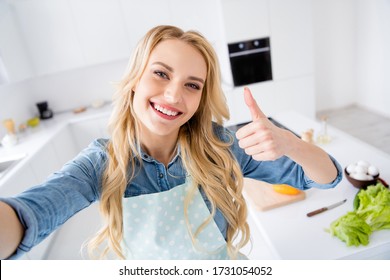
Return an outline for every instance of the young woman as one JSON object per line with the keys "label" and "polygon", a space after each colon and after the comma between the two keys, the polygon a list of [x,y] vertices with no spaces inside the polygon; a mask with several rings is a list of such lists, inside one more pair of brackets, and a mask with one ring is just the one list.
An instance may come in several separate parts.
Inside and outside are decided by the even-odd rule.
{"label": "young woman", "polygon": [[103,227],[88,244],[91,254],[98,252],[101,257],[111,250],[120,258],[147,259],[232,259],[244,257],[238,251],[248,242],[250,234],[246,220],[247,214],[246,204],[242,194],[244,176],[273,183],[286,183],[301,189],[334,187],[341,179],[342,173],[339,165],[332,157],[316,146],[304,142],[288,131],[274,126],[262,112],[248,89],[244,89],[244,98],[254,120],[234,134],[222,126],[224,119],[228,119],[229,113],[220,84],[220,73],[216,54],[210,44],[198,32],[185,32],[173,26],[158,26],[149,31],[137,47],[115,97],[113,113],[110,121],[111,139],[98,139],[45,182],[11,198],[2,198],[0,204],[0,258],[16,258],[36,245],[73,215],[96,201],[100,201],[100,210],[105,222]]}

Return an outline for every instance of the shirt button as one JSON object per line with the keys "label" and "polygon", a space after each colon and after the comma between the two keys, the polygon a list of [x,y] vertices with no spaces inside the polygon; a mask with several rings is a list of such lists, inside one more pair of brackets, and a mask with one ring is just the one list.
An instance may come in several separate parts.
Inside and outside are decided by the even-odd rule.
{"label": "shirt button", "polygon": [[159,173],[159,178],[163,178],[164,177],[163,173]]}

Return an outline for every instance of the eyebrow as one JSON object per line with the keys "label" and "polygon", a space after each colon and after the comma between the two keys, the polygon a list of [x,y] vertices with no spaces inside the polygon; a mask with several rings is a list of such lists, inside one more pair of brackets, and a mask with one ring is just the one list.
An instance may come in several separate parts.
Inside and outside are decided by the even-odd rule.
{"label": "eyebrow", "polygon": [[[174,71],[174,69],[170,66],[162,62],[157,61],[157,62],[152,63],[152,65],[156,65],[154,64],[160,65],[164,67],[168,70],[173,73]],[[189,76],[188,78],[192,80],[198,81],[202,83],[203,84],[206,82],[201,78],[194,76]]]}

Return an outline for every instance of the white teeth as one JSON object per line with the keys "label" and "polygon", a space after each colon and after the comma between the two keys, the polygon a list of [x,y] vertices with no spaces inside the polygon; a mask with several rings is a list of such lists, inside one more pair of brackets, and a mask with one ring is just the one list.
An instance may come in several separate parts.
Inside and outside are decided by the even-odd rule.
{"label": "white teeth", "polygon": [[166,115],[170,116],[174,116],[178,115],[178,112],[175,112],[162,107],[160,105],[154,104],[154,108],[159,111]]}

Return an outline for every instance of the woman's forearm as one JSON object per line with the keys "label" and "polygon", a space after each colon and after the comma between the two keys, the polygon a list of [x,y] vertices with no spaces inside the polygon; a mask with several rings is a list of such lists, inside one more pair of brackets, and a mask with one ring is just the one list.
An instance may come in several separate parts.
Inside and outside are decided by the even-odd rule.
{"label": "woman's forearm", "polygon": [[333,162],[327,153],[319,147],[315,145],[305,142],[291,134],[290,138],[291,148],[288,153],[287,156],[296,162],[301,165],[307,177],[319,184],[325,184],[333,182],[337,175],[337,169]]}
{"label": "woman's forearm", "polygon": [[12,255],[16,250],[23,237],[24,233],[24,228],[21,224],[19,219],[12,207],[7,204],[3,202],[0,202],[0,259],[5,259]]}

